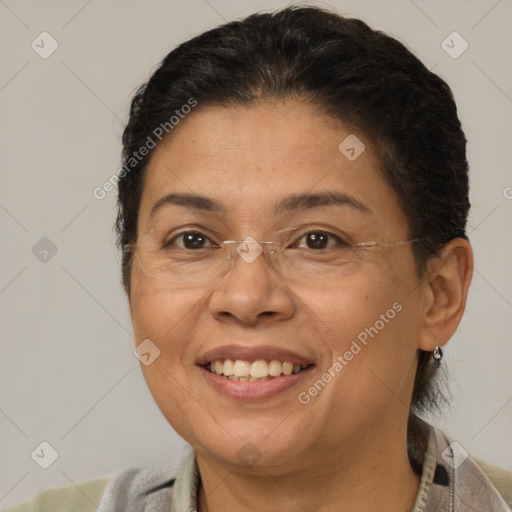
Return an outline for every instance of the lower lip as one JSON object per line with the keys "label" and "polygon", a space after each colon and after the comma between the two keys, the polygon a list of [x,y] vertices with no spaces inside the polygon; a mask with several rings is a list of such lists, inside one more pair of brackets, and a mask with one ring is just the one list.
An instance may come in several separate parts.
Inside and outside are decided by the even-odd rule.
{"label": "lower lip", "polygon": [[287,376],[283,375],[279,377],[272,378],[266,381],[237,381],[212,373],[201,366],[199,366],[200,371],[208,383],[218,391],[233,398],[246,401],[255,401],[270,398],[299,383],[314,367],[309,367],[299,373]]}

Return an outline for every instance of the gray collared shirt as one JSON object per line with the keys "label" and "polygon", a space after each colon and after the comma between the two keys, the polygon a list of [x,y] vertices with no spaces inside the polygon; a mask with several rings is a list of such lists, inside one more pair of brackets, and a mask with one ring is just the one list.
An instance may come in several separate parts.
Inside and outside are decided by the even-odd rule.
{"label": "gray collared shirt", "polygon": [[[510,512],[510,508],[482,470],[458,443],[449,441],[443,433],[429,426],[430,430],[428,446],[424,458],[419,488],[415,503],[411,512]],[[169,472],[164,469],[149,468],[124,472],[113,480],[108,486],[98,507],[98,512],[194,512],[198,510],[197,500],[200,482],[200,475],[193,450],[182,464],[176,478],[169,478]]]}

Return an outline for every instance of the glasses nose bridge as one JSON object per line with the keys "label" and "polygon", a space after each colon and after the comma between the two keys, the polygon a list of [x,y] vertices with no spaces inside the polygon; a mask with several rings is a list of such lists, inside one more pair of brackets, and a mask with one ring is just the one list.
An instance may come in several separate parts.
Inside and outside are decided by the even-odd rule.
{"label": "glasses nose bridge", "polygon": [[275,270],[274,261],[275,257],[274,255],[278,253],[278,248],[279,242],[275,241],[265,241],[257,240],[249,236],[242,240],[232,241],[226,241],[221,244],[225,247],[227,252],[225,256],[229,264],[229,272],[234,266],[239,257],[246,264],[253,264],[262,257],[266,262],[267,266]]}

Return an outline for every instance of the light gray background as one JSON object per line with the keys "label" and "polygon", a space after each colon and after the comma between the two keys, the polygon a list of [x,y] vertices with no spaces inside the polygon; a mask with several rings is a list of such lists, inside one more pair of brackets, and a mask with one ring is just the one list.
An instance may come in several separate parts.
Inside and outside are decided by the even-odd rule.
{"label": "light gray background", "polygon": [[[163,419],[145,386],[135,357],[127,304],[119,283],[119,260],[113,241],[115,191],[98,201],[91,192],[119,169],[120,139],[132,91],[176,44],[211,27],[258,10],[286,6],[287,2],[223,0],[129,1],[109,0],[0,0],[1,75],[0,82],[0,159],[1,165],[0,214],[2,261],[0,268],[1,355],[0,398],[0,503],[6,506],[30,497],[43,488],[66,485],[171,455],[179,462],[186,447]],[[512,90],[510,23],[512,19],[512,1],[332,0],[329,5],[398,37],[452,86],[469,141],[473,206],[469,230],[476,254],[475,274],[465,319],[446,352],[452,380],[453,406],[438,422],[469,451],[512,470],[511,426],[512,422],[512,292],[511,253],[512,176],[510,171]],[[49,469],[43,470],[31,459],[31,452],[44,440],[56,449],[60,456]],[[42,59],[30,46],[43,30],[49,32],[60,46],[48,59]],[[450,58],[440,44],[455,30],[470,44],[458,59]],[[50,238],[58,252],[45,263],[36,258],[31,249],[43,237]]]}

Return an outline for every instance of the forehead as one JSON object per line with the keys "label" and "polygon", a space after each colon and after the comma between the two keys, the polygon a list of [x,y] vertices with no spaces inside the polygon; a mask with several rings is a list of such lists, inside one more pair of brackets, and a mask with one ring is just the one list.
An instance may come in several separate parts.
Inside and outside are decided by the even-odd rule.
{"label": "forehead", "polygon": [[[139,213],[139,219],[148,217],[155,203],[168,193],[186,193],[209,197],[223,204],[227,213],[231,211],[248,216],[276,212],[275,205],[285,196],[320,191],[333,191],[348,195],[368,207],[377,216],[395,216],[400,224],[404,220],[393,191],[382,178],[379,160],[369,140],[361,133],[355,133],[348,127],[319,113],[314,107],[297,102],[266,103],[244,107],[199,107],[181,122],[179,126],[155,149],[147,168],[143,193]],[[346,139],[353,145],[359,143],[358,152],[365,148],[357,158],[350,159],[338,148]]]}

